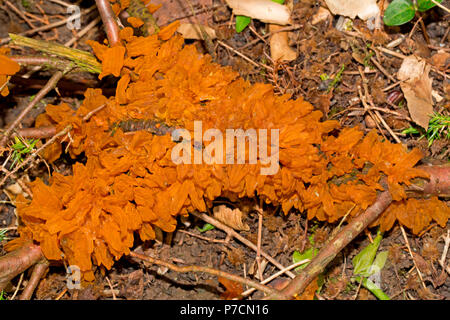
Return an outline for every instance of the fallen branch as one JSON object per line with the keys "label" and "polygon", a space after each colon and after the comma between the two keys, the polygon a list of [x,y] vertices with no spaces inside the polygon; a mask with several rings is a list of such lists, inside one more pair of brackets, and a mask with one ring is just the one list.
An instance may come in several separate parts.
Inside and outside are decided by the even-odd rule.
{"label": "fallen branch", "polygon": [[22,46],[30,47],[36,50],[51,54],[68,59],[78,67],[84,71],[100,74],[102,69],[101,65],[95,57],[90,53],[86,51],[70,48],[60,44],[48,41],[38,40],[21,36],[14,34],[9,34],[12,44]]}
{"label": "fallen branch", "polygon": [[[308,285],[316,278],[344,247],[348,245],[356,236],[376,220],[392,202],[392,198],[388,190],[381,193],[378,196],[374,204],[367,209],[364,213],[355,218],[347,225],[324,247],[319,252],[313,259],[309,265],[281,291],[285,299],[292,299],[296,294],[301,294]],[[430,180],[420,179],[415,179],[415,183],[422,187],[419,189],[413,189],[416,195],[418,191],[422,192],[422,196],[448,196],[450,193],[450,164],[444,165],[424,166],[417,167],[430,173]],[[272,299],[277,298],[272,296],[267,299]]]}
{"label": "fallen branch", "polygon": [[[320,250],[316,257],[315,256],[309,265],[280,292],[284,295],[284,299],[291,299],[297,294],[301,294],[308,285],[316,278],[344,247],[348,245],[355,237],[380,216],[385,209],[389,206],[392,201],[392,197],[388,191],[383,191],[377,198],[376,202],[371,206],[362,214],[355,218],[347,225],[324,247]],[[277,298],[271,295],[270,299],[275,299]]]}
{"label": "fallen branch", "polygon": [[[224,231],[229,235],[230,235],[249,247],[257,253],[257,246],[250,241],[243,237],[238,233],[231,228],[227,226],[208,215],[204,213],[193,212],[191,214],[220,229]],[[281,270],[285,270],[285,267],[279,263],[273,258],[265,252],[261,250],[260,254],[270,262]],[[286,270],[286,274],[292,278],[296,276],[291,272]]]}
{"label": "fallen branch", "polygon": [[57,71],[49,80],[45,86],[35,95],[33,99],[29,104],[20,114],[15,120],[8,128],[5,132],[0,142],[0,147],[5,147],[9,137],[12,132],[20,123],[23,119],[36,105],[46,94],[56,87],[59,80],[63,77],[65,73],[70,70],[66,70],[65,72],[61,71]]}
{"label": "fallen branch", "polygon": [[109,43],[110,47],[112,47],[120,42],[119,29],[114,12],[113,11],[110,2],[107,0],[96,0],[96,4],[102,20]]}
{"label": "fallen branch", "polygon": [[133,252],[131,252],[129,256],[136,258],[155,264],[161,265],[166,267],[176,272],[186,273],[189,272],[202,272],[225,278],[239,283],[253,287],[256,289],[266,293],[276,298],[281,299],[283,298],[277,290],[268,287],[252,280],[244,278],[219,270],[207,267],[199,266],[191,265],[193,266],[177,266],[173,264],[159,259],[144,255]]}
{"label": "fallen branch", "polygon": [[48,260],[44,260],[39,262],[34,266],[33,272],[27,284],[20,297],[20,300],[30,300],[40,280],[43,276],[48,268],[49,264]]}
{"label": "fallen branch", "polygon": [[45,259],[39,246],[33,244],[29,244],[20,248],[1,257],[0,258],[0,291],[4,289],[6,286],[14,277],[23,272],[40,261]]}

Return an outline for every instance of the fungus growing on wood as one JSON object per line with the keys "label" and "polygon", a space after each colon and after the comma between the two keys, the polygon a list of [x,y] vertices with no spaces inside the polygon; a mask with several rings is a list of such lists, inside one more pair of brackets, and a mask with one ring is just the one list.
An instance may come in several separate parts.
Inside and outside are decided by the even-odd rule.
{"label": "fungus growing on wood", "polygon": [[[383,230],[389,230],[397,220],[417,234],[433,220],[444,226],[450,214],[450,209],[435,197],[427,200],[408,199],[404,187],[410,185],[413,178],[428,177],[428,173],[413,166],[422,158],[419,150],[405,151],[403,146],[384,141],[373,131],[365,135],[356,128],[341,128],[337,121],[320,121],[322,114],[301,98],[294,100],[288,95],[275,96],[272,86],[264,84],[250,84],[229,68],[211,62],[211,58],[198,53],[193,45],[186,45],[180,36],[173,35],[177,26],[175,22],[154,35],[143,37],[134,36],[130,27],[120,31],[122,43],[110,48],[98,43],[90,42],[103,67],[101,77],[108,75],[120,76],[115,97],[106,98],[99,89],[87,89],[82,107],[75,111],[65,104],[57,106],[48,105],[45,113],[37,119],[36,126],[56,126],[58,132],[71,125],[69,152],[74,158],[84,152],[87,158],[86,164],[77,163],[73,167],[73,175],[65,176],[54,172],[48,186],[39,179],[32,183],[33,199],[18,198],[16,203],[22,224],[19,228],[20,237],[8,243],[10,251],[28,241],[37,241],[48,260],[67,260],[69,264],[79,266],[86,281],[94,280],[93,266],[111,267],[114,261],[129,253],[136,233],[143,240],[155,239],[155,226],[167,232],[175,231],[177,216],[205,210],[217,196],[248,197],[260,196],[267,203],[281,205],[285,214],[294,208],[312,218],[334,222],[348,214],[355,217],[373,203],[382,187],[379,181],[385,176],[394,201],[377,222]],[[144,129],[124,133],[124,127],[116,124],[128,122],[141,123],[152,120],[152,125],[187,129],[194,137],[194,121],[201,121],[203,131],[214,129],[224,132],[228,129],[279,129],[279,171],[273,175],[260,175],[260,169],[267,165],[258,158],[257,164],[219,164],[175,164],[170,156],[177,142],[172,140],[170,132],[158,135]],[[62,153],[61,141],[45,150],[45,157],[52,162]],[[84,121],[85,116],[102,106],[106,106]],[[207,141],[199,149],[209,146]]]}

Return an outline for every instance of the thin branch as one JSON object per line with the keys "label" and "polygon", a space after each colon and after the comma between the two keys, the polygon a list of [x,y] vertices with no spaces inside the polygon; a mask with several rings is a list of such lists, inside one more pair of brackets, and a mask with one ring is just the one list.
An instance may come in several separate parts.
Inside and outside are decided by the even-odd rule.
{"label": "thin branch", "polygon": [[144,255],[133,252],[131,252],[129,256],[136,258],[155,264],[164,266],[176,272],[186,273],[191,272],[202,272],[225,278],[236,282],[256,288],[256,289],[266,293],[277,299],[283,299],[282,295],[280,295],[278,291],[270,288],[252,280],[243,278],[223,271],[207,267],[191,265],[192,266],[178,266],[168,262],[159,259]]}
{"label": "thin branch", "polygon": [[27,284],[20,297],[20,300],[30,300],[40,280],[45,273],[50,263],[46,260],[40,262],[35,265],[31,276]]}
{"label": "thin branch", "polygon": [[0,257],[0,291],[4,289],[7,284],[17,275],[23,272],[44,258],[40,247],[31,243],[9,253],[4,256]]}
{"label": "thin branch", "polygon": [[[206,214],[204,213],[192,212],[191,214],[203,220],[208,223],[209,223],[222,230],[229,234],[241,242],[249,247],[256,252],[258,248],[254,244],[242,236],[230,227],[227,226]],[[260,254],[270,262],[281,270],[286,268],[278,262],[268,254],[261,250]],[[294,278],[295,276],[291,271],[285,272],[289,277]]]}
{"label": "thin branch", "polygon": [[[18,34],[22,36],[31,35],[37,32],[49,30],[62,25],[66,24],[69,20],[72,21],[73,19],[77,19],[81,17],[82,15],[86,15],[92,11],[97,7],[95,5],[77,14],[69,16],[69,17],[59,21],[46,25],[22,32]],[[9,37],[0,40],[0,45],[2,45],[10,41],[12,39]]]}
{"label": "thin branch", "polygon": [[68,133],[72,128],[72,127],[73,126],[69,125],[68,126],[64,128],[64,129],[54,136],[48,141],[34,152],[28,157],[19,165],[15,167],[13,171],[9,172],[2,180],[0,183],[0,188],[5,183],[10,176],[14,174],[20,169],[30,162],[33,159],[43,150],[58,139],[59,137],[64,135]]}
{"label": "thin branch", "polygon": [[119,31],[119,27],[116,21],[116,17],[112,9],[110,2],[107,0],[96,0],[96,4],[102,20],[105,28],[105,32],[107,36],[109,43],[111,47],[115,45],[120,42]]}
{"label": "thin branch", "polygon": [[356,217],[337,234],[326,246],[321,249],[308,266],[281,291],[285,299],[291,299],[297,294],[302,293],[307,286],[315,279],[336,256],[341,250],[345,247],[361,232],[378,218],[390,204],[393,201],[389,191],[384,191],[378,195],[377,199],[374,204],[367,209],[364,213]]}
{"label": "thin branch", "polygon": [[21,113],[15,120],[8,128],[5,132],[3,137],[0,143],[0,146],[4,147],[9,137],[12,132],[21,122],[24,118],[35,106],[46,94],[56,87],[57,83],[63,76],[66,73],[62,71],[57,71],[49,80],[45,86],[38,92],[30,103]]}

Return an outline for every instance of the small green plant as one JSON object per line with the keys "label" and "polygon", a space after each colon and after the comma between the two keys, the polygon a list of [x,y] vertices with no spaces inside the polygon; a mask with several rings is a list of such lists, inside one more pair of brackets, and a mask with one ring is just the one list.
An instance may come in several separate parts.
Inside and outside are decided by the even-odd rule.
{"label": "small green plant", "polygon": [[0,301],[5,300],[7,300],[5,296],[4,297],[4,293],[3,289],[0,293]]}
{"label": "small green plant", "polygon": [[[251,22],[251,18],[246,16],[237,15],[236,18],[236,23],[235,28],[237,33],[239,33],[243,31],[250,23]],[[285,0],[271,0],[273,1],[280,4],[283,4]]]}
{"label": "small green plant", "polygon": [[343,71],[345,70],[345,66],[346,65],[342,64],[340,69],[337,73],[336,75],[330,83],[328,87],[327,93],[328,92],[330,92],[341,80]]}
{"label": "small green plant", "polygon": [[197,225],[197,228],[201,233],[211,230],[215,228],[214,226],[208,223],[207,223],[202,227],[204,228],[199,228]]}
{"label": "small green plant", "polygon": [[[302,251],[304,252],[294,251],[294,252],[292,256],[293,263],[295,263],[308,259],[310,260],[316,256],[319,250],[318,249],[314,247],[315,241],[314,242],[315,232],[317,228],[317,225],[314,225],[311,229],[311,234],[308,238],[309,242],[310,242],[311,246],[309,249]],[[302,264],[294,270],[298,271],[304,269],[309,263]]]}
{"label": "small green plant", "polygon": [[414,1],[408,0],[393,0],[386,9],[384,13],[384,24],[388,26],[396,26],[404,24],[412,20],[416,14],[417,11],[424,12],[430,9],[436,5],[436,3],[441,3],[443,0],[418,0]]}
{"label": "small green plant", "polygon": [[4,241],[6,237],[5,236],[8,230],[6,229],[1,229],[0,232],[0,243]]}
{"label": "small green plant", "polygon": [[428,141],[428,146],[431,146],[435,140],[438,140],[442,138],[450,139],[450,116],[445,116],[438,113],[435,113],[432,117],[429,122],[428,130],[425,132],[422,128],[417,129],[413,127],[410,127],[402,131],[402,134],[418,134],[423,133],[419,139],[426,137]]}
{"label": "small green plant", "polygon": [[320,75],[320,79],[323,81],[325,81],[329,79],[329,75],[325,73],[324,73]]}
{"label": "small green plant", "polygon": [[16,163],[20,163],[24,160],[23,156],[31,152],[34,148],[38,140],[39,139],[25,139],[25,140],[16,136],[14,137],[15,141],[15,143],[10,147],[14,150],[12,156],[13,162],[11,165],[10,169],[13,168]]}
{"label": "small green plant", "polygon": [[354,269],[354,277],[351,278],[351,281],[359,283],[364,287],[375,295],[379,300],[390,300],[389,296],[386,295],[370,278],[378,275],[384,266],[388,256],[388,251],[383,251],[377,254],[376,254],[382,238],[382,235],[379,231],[373,242],[365,248],[357,255],[353,258],[352,262]]}
{"label": "small green plant", "polygon": [[29,10],[31,7],[31,5],[29,1],[27,0],[22,0],[22,5],[25,9]]}

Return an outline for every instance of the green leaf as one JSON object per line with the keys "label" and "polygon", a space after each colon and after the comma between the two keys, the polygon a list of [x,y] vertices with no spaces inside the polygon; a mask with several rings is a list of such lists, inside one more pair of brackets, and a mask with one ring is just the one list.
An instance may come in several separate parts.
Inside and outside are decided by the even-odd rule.
{"label": "green leaf", "polygon": [[419,132],[416,128],[412,127],[410,127],[406,129],[401,132],[403,134],[418,134]]}
{"label": "green leaf", "polygon": [[384,13],[384,24],[388,26],[396,26],[404,24],[408,22],[414,18],[415,14],[415,9],[413,3],[409,0],[393,0],[386,9]]}
{"label": "green leaf", "polygon": [[381,271],[383,268],[387,260],[389,252],[387,251],[381,251],[383,252],[379,252],[369,270],[369,276]]}
{"label": "green leaf", "polygon": [[[312,248],[312,247],[302,253],[298,252],[299,251],[294,251],[292,258],[293,258],[293,263],[296,263],[306,259],[312,260],[311,259],[318,254],[318,249],[316,248]],[[309,263],[309,262],[302,265],[301,265],[294,270],[298,271],[304,269]]]}
{"label": "green leaf", "polygon": [[[430,0],[417,0],[417,7],[418,11],[423,12],[428,10],[437,5]],[[436,0],[435,2],[441,3],[443,1],[441,0]]]}
{"label": "green leaf", "polygon": [[284,4],[285,0],[272,0],[272,1],[280,4]]}
{"label": "green leaf", "polygon": [[237,17],[236,15],[236,32],[239,33],[245,29],[250,23],[251,22],[251,18],[246,16],[242,16],[238,15]]}
{"label": "green leaf", "polygon": [[[362,285],[368,290],[374,294],[379,300],[390,300],[390,297],[383,292],[378,286],[369,279],[365,278],[362,281]],[[357,279],[358,282],[361,280],[359,279],[361,278]]]}
{"label": "green leaf", "polygon": [[366,277],[371,276],[369,272],[372,264],[374,260],[380,243],[382,238],[382,233],[378,232],[376,237],[375,237],[374,241],[365,248],[357,255],[353,258],[352,262],[354,267],[354,275],[361,275]]}
{"label": "green leaf", "polygon": [[207,223],[202,227],[204,228],[199,228],[197,225],[197,228],[201,233],[211,230],[215,228],[214,226],[208,223]]}

